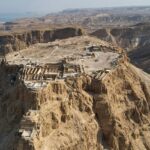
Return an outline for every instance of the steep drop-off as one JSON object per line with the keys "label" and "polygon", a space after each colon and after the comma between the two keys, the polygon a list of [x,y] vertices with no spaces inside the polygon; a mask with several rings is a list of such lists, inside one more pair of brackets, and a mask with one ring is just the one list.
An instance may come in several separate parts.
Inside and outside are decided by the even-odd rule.
{"label": "steep drop-off", "polygon": [[45,43],[56,40],[57,39],[63,39],[76,36],[79,36],[83,34],[81,29],[79,28],[69,27],[65,27],[67,28],[61,28],[49,30],[39,30],[31,31],[16,33],[9,33],[5,35],[0,35],[0,51],[3,55],[5,52],[5,54],[13,51],[17,51],[26,48],[31,45],[37,43]]}
{"label": "steep drop-off", "polygon": [[5,150],[50,150],[48,149],[57,150],[90,150],[88,149],[95,150],[109,149],[120,150],[146,150],[150,149],[150,140],[149,142],[150,129],[150,76],[135,67],[125,60],[116,65],[118,66],[104,76],[100,76],[96,78],[88,75],[81,75],[77,77],[69,77],[64,80],[56,81],[51,81],[47,87],[37,90],[33,90],[26,87],[24,83],[18,79],[15,79],[15,82],[11,82],[13,78],[13,74],[17,73],[19,66],[12,66],[8,67],[2,65],[0,69],[1,73],[0,82],[1,87],[0,112],[0,134],[0,149]]}

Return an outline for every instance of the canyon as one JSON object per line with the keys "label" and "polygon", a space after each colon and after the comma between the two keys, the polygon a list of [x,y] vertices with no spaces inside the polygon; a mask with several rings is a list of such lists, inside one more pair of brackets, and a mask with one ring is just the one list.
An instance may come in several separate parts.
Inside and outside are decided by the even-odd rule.
{"label": "canyon", "polygon": [[68,27],[69,28],[65,27],[67,28],[61,28],[46,30],[38,30],[26,31],[16,32],[8,33],[4,33],[0,35],[0,51],[5,54],[11,52],[20,50],[25,48],[33,44],[38,43],[45,43],[51,41],[53,41],[57,39],[69,38],[70,37],[82,35],[82,30],[78,28]]}

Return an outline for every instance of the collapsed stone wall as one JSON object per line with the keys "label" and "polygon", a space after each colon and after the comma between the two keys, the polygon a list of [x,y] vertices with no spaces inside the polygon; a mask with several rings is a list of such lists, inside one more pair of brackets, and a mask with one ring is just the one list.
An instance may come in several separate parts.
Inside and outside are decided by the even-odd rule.
{"label": "collapsed stone wall", "polygon": [[26,48],[31,45],[37,43],[45,43],[56,40],[57,39],[62,39],[77,36],[79,36],[83,34],[82,30],[79,28],[68,27],[64,28],[48,30],[40,30],[30,31],[19,33],[14,33],[6,35],[0,35],[0,51],[2,54],[6,54],[13,51],[17,51]]}

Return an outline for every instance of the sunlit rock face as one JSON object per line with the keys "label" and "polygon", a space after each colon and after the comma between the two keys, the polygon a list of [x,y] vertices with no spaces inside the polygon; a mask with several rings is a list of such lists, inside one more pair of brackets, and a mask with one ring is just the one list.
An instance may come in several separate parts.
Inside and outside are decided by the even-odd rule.
{"label": "sunlit rock face", "polygon": [[19,51],[9,53],[2,60],[0,66],[0,144],[0,149],[5,150],[50,150],[48,149],[57,150],[102,150],[106,149],[123,150],[129,149],[138,150],[150,148],[149,141],[150,130],[149,126],[150,118],[150,76],[146,73],[132,65],[123,49],[106,42],[93,37],[85,36],[78,36],[70,38],[52,41],[47,43],[37,43]]}
{"label": "sunlit rock face", "polygon": [[7,33],[0,35],[0,49],[1,53],[5,53],[5,54],[10,52],[17,51],[21,50],[22,49],[26,48],[31,45],[37,43],[45,43],[56,40],[57,39],[62,39],[77,36],[79,36],[83,34],[81,29],[80,28],[68,27],[67,27],[65,28],[50,29],[40,30],[26,31],[22,31],[15,33]]}
{"label": "sunlit rock face", "polygon": [[[69,76],[64,79],[46,80],[40,80],[36,79],[34,80],[28,79],[30,83],[34,83],[34,85],[30,86],[26,84],[27,78],[25,80],[17,78],[15,81],[12,75],[16,72],[18,72],[18,68],[14,67],[11,70],[12,66],[11,64],[7,70],[7,66],[0,68],[1,72],[0,83],[1,95],[0,104],[1,108],[0,110],[1,114],[0,118],[1,122],[0,131],[1,135],[0,148],[6,150],[12,148],[19,150],[34,150],[63,149],[81,149],[85,150],[92,149],[98,150],[105,149],[117,149],[119,150],[132,148],[133,150],[149,148],[149,136],[150,132],[149,125],[150,118],[149,117],[150,110],[149,105],[150,76],[135,67],[125,60],[121,62],[112,70],[94,73],[93,76],[86,74],[81,74],[77,76]],[[41,83],[48,83],[43,87]],[[38,82],[41,86],[37,86]],[[7,89],[3,88],[7,86]]]}

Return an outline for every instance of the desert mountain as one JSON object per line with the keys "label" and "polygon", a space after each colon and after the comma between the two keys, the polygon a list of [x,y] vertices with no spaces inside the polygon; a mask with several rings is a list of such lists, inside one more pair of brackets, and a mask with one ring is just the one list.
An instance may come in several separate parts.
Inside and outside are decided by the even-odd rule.
{"label": "desert mountain", "polygon": [[[121,150],[146,150],[150,148],[150,75],[137,68],[130,63],[125,51],[117,46],[93,37],[82,35],[79,29],[74,28],[73,33],[67,30],[70,34],[66,36],[64,31],[62,36],[62,32],[66,29],[57,30],[57,38],[44,40],[43,32],[34,35],[35,42],[28,41],[26,34],[22,34],[19,39],[15,34],[1,39],[13,39],[17,43],[13,42],[3,43],[5,48],[8,44],[12,51],[8,50],[5,58],[2,58],[0,69],[1,76],[0,77],[0,149],[3,150],[89,150],[102,150],[106,149]],[[14,44],[22,42],[26,46],[13,49]],[[46,37],[54,34],[56,30],[52,34],[48,32]],[[33,34],[31,36],[33,40]]]}

